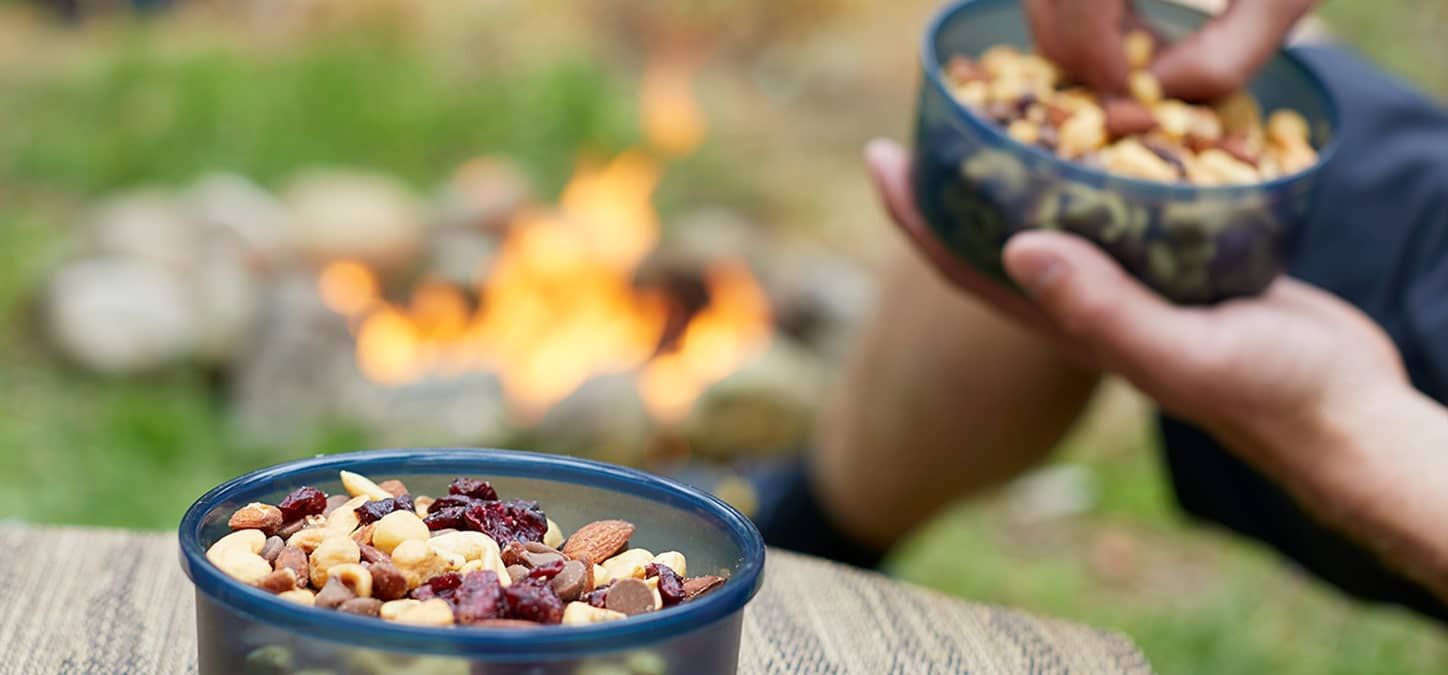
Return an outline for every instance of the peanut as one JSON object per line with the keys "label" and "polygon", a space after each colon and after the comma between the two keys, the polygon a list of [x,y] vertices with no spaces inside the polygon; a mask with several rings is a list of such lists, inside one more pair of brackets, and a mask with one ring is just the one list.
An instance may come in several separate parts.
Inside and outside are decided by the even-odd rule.
{"label": "peanut", "polygon": [[392,562],[405,578],[409,589],[417,587],[424,581],[448,570],[447,561],[437,554],[422,541],[416,540],[405,540],[392,551]]}
{"label": "peanut", "polygon": [[372,545],[380,551],[390,554],[400,543],[410,540],[426,541],[430,538],[431,532],[425,523],[414,513],[406,511],[393,511],[376,522],[376,526],[372,533]]}
{"label": "peanut", "polygon": [[567,604],[563,614],[562,625],[585,625],[625,619],[626,615],[620,612],[591,606],[587,603],[574,601]]}
{"label": "peanut", "polygon": [[954,85],[951,92],[955,98],[965,105],[978,109],[984,107],[989,97],[989,88],[987,82],[980,80],[976,80]]}
{"label": "peanut", "polygon": [[419,517],[425,518],[428,514],[429,507],[433,504],[435,500],[429,497],[421,496],[414,499],[414,509]]}
{"label": "peanut", "polygon": [[1040,129],[1039,125],[1023,118],[1012,122],[1007,129],[1007,134],[1012,138],[1022,143],[1029,145],[1034,145],[1039,139],[1039,133]]}
{"label": "peanut", "polygon": [[1122,175],[1149,180],[1168,182],[1176,180],[1179,174],[1174,167],[1133,138],[1125,138],[1109,147],[1103,154],[1103,162],[1107,170]]}
{"label": "peanut", "polygon": [[408,600],[399,600],[383,603],[379,611],[380,618],[400,623],[429,626],[444,626],[453,625],[455,620],[452,610],[445,600],[434,598],[424,601]]}
{"label": "peanut", "polygon": [[335,566],[360,562],[360,549],[356,542],[346,536],[333,536],[324,540],[312,553],[310,557],[310,580],[314,588],[322,588],[328,580],[330,569]]}
{"label": "peanut", "polygon": [[1154,48],[1154,40],[1149,32],[1142,30],[1134,30],[1127,33],[1123,39],[1123,46],[1128,67],[1132,70],[1142,70],[1148,67],[1152,59]]}
{"label": "peanut", "polygon": [[547,546],[557,549],[563,544],[564,538],[560,527],[551,518],[547,520],[547,528],[542,543]]}
{"label": "peanut", "polygon": [[344,470],[340,472],[340,479],[348,494],[354,497],[364,496],[373,500],[390,499],[393,495],[366,477],[356,473]]}
{"label": "peanut", "polygon": [[360,526],[360,519],[354,510],[370,499],[365,496],[358,496],[350,500],[335,510],[327,516],[325,529],[331,532],[349,535]]}
{"label": "peanut", "polygon": [[372,596],[372,586],[373,578],[371,572],[358,563],[347,563],[334,566],[328,571],[329,582],[332,577],[338,580],[350,589],[355,596],[366,598]]}
{"label": "peanut", "polygon": [[315,602],[315,595],[311,590],[305,589],[295,589],[281,593],[276,597],[292,602],[306,606],[314,606]]}
{"label": "peanut", "polygon": [[299,548],[304,552],[310,554],[321,544],[323,540],[334,534],[323,528],[307,528],[299,531],[291,536],[287,541],[287,546]]}
{"label": "peanut", "polygon": [[1149,71],[1139,70],[1130,74],[1128,80],[1128,89],[1132,97],[1144,104],[1151,105],[1161,102],[1163,96],[1160,84],[1156,78]]}
{"label": "peanut", "polygon": [[637,548],[627,550],[603,562],[602,565],[605,569],[609,578],[615,580],[627,578],[644,578],[645,571],[644,566],[653,560],[654,555],[645,549]]}
{"label": "peanut", "polygon": [[1206,150],[1198,154],[1195,159],[1187,163],[1188,176],[1195,184],[1206,185],[1252,184],[1259,181],[1259,175],[1252,166],[1240,161],[1225,151],[1213,148]]}
{"label": "peanut", "polygon": [[1105,115],[1100,107],[1093,103],[1079,108],[1061,125],[1058,137],[1058,151],[1062,156],[1074,159],[1100,148],[1106,143]]}
{"label": "peanut", "polygon": [[601,565],[595,564],[593,568],[594,589],[599,588],[607,585],[612,579],[608,570]]}
{"label": "peanut", "polygon": [[652,562],[664,565],[672,569],[678,576],[683,577],[687,576],[686,567],[686,559],[682,553],[675,551],[668,551],[654,556]]}

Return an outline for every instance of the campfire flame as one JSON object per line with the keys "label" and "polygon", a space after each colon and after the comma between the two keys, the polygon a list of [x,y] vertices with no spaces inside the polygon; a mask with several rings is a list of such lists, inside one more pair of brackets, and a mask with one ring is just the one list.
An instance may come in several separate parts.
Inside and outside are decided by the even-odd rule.
{"label": "campfire flame", "polygon": [[523,422],[534,421],[592,377],[612,373],[635,373],[638,392],[649,414],[661,424],[681,421],[704,390],[747,362],[768,342],[772,331],[768,300],[744,262],[727,259],[710,264],[703,273],[709,301],[663,346],[671,301],[661,290],[636,287],[634,275],[659,242],[661,222],[651,201],[668,159],[693,152],[706,136],[704,118],[691,92],[692,60],[655,58],[645,68],[641,89],[641,112],[647,147],[625,151],[602,164],[580,163],[555,206],[530,208],[513,218],[500,249],[475,289],[476,304],[461,287],[430,280],[415,286],[406,304],[387,301],[375,271],[354,260],[331,261],[320,273],[319,292],[328,309],[348,317],[355,335],[357,364],[366,378],[383,385],[400,386],[429,377],[488,371],[497,373],[513,415]]}

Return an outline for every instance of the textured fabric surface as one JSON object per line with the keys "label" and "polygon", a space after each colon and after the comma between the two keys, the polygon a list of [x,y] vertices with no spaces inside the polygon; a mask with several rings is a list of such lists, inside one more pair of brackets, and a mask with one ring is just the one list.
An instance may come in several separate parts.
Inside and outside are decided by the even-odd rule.
{"label": "textured fabric surface", "polygon": [[[1150,673],[1150,666],[1132,643],[1120,635],[996,607],[967,603],[833,563],[780,551],[771,551],[763,590],[747,610],[739,672],[746,675],[785,673],[852,673],[869,674],[970,673],[974,675]],[[180,568],[173,535],[76,528],[45,528],[0,524],[0,657],[0,674],[97,673],[167,674],[196,672],[193,590]]]}

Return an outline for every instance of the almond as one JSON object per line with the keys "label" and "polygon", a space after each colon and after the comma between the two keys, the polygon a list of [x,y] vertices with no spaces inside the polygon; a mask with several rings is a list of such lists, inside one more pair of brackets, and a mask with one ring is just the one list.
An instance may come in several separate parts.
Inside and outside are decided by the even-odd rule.
{"label": "almond", "polygon": [[378,483],[378,487],[395,497],[400,497],[409,494],[407,487],[400,480],[392,479]]}
{"label": "almond", "polygon": [[709,575],[685,579],[683,583],[683,587],[686,600],[690,600],[711,590],[721,585],[726,581],[723,577]]}
{"label": "almond", "polygon": [[261,530],[265,535],[270,536],[276,533],[281,527],[283,523],[283,516],[281,510],[274,506],[258,502],[253,502],[236,511],[229,520],[228,525],[232,530],[241,530],[254,529]]}
{"label": "almond", "polygon": [[568,558],[585,561],[591,564],[597,564],[615,555],[624,549],[636,528],[633,524],[623,520],[603,520],[590,523],[580,528],[567,539],[561,551]]}

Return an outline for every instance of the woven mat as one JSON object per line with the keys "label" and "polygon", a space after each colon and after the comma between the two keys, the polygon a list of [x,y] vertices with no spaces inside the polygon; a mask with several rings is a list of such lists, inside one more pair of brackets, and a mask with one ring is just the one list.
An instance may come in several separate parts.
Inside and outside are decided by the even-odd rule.
{"label": "woven mat", "polygon": [[[834,673],[887,674],[968,673],[977,675],[1151,673],[1150,665],[1132,643],[1120,635],[1006,609],[962,602],[877,575],[782,551],[770,551],[764,588],[747,610],[739,672],[746,675],[785,673],[815,674]],[[73,528],[45,528],[0,524],[0,675],[107,673],[163,674],[196,672],[194,605],[191,586],[180,569],[173,535]]]}

